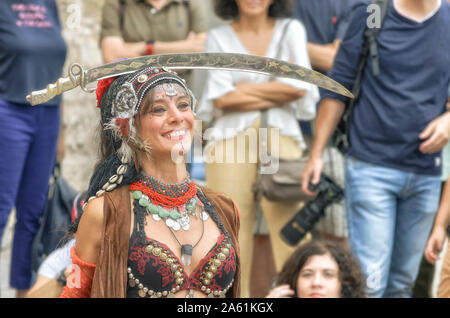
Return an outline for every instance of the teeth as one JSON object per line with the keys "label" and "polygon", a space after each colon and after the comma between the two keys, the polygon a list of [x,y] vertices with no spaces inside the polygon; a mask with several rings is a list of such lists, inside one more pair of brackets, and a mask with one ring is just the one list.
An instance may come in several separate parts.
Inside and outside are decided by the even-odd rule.
{"label": "teeth", "polygon": [[178,130],[180,131],[175,131],[169,134],[169,138],[177,137],[181,136],[184,136],[186,133],[186,131],[184,130]]}

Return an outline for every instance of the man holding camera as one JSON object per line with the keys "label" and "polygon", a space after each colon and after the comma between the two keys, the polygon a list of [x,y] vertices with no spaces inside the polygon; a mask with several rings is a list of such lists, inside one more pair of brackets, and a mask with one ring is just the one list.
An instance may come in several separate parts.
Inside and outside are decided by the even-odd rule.
{"label": "man holding camera", "polygon": [[[450,113],[445,111],[448,86],[450,82],[450,33],[450,5],[443,0],[394,0],[389,2],[386,15],[381,30],[377,36],[379,75],[374,75],[372,69],[373,60],[369,57],[365,65],[361,82],[361,93],[352,113],[349,134],[350,147],[346,159],[346,203],[350,246],[360,262],[366,277],[368,295],[374,297],[410,297],[418,271],[422,255],[439,201],[441,165],[441,150],[450,138]],[[302,189],[309,194],[308,182],[315,184],[319,181],[323,166],[322,157],[325,148],[344,111],[347,100],[331,92],[324,91],[317,118],[314,141],[309,161],[302,175]],[[363,43],[363,35],[370,15],[366,4],[356,7],[347,32],[342,42],[330,76],[348,88],[352,88]]]}

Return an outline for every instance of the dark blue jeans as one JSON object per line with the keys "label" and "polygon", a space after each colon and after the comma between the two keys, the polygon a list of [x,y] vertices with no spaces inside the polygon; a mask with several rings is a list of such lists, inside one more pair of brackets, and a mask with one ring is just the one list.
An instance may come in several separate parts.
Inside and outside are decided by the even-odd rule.
{"label": "dark blue jeans", "polygon": [[55,162],[57,142],[60,122],[60,106],[30,106],[8,102],[0,99],[0,241],[11,210],[16,206],[16,221],[14,232],[10,277],[11,287],[22,290],[30,288],[31,280],[31,264],[30,259],[31,245],[39,226],[39,219],[42,214],[45,205],[48,188],[48,180]]}

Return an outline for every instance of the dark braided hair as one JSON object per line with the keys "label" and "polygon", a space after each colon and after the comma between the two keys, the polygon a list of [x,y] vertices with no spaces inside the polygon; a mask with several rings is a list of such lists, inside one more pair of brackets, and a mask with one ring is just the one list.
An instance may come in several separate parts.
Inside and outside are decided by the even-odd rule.
{"label": "dark braided hair", "polygon": [[[86,199],[96,195],[96,189],[101,187],[109,176],[109,171],[115,171],[122,163],[115,150],[119,149],[122,142],[119,138],[116,138],[111,130],[104,129],[104,125],[110,121],[113,115],[112,112],[112,108],[113,100],[116,95],[117,89],[134,75],[134,73],[121,76],[114,80],[103,95],[100,104],[100,109],[101,119],[98,128],[100,135],[99,159],[94,169],[94,172],[90,180],[89,187],[87,192]],[[138,174],[135,165],[129,165],[126,173],[121,184],[121,186],[129,184],[137,180]],[[80,212],[76,219],[71,224],[69,228],[69,234],[73,235],[77,230],[82,214]]]}
{"label": "dark braided hair", "polygon": [[295,293],[294,297],[298,297],[297,292],[297,283],[299,274],[306,263],[311,256],[330,254],[338,265],[339,271],[339,279],[341,283],[341,298],[362,298],[366,297],[365,284],[365,280],[360,268],[359,263],[350,250],[337,243],[330,241],[317,241],[315,240],[301,245],[297,249],[285,263],[281,271],[275,279],[275,285],[280,285],[287,284]]}
{"label": "dark braided hair", "polygon": [[[177,75],[166,71],[162,72],[160,68],[148,68],[139,70],[133,73],[120,76],[115,79],[107,88],[101,97],[100,105],[101,115],[101,120],[99,128],[100,136],[100,158],[94,170],[94,173],[90,180],[87,196],[88,200],[100,196],[101,192],[110,191],[132,183],[138,180],[140,165],[138,161],[138,152],[143,149],[143,143],[138,133],[134,134],[133,138],[125,140],[116,134],[114,130],[106,128],[117,114],[113,114],[113,103],[119,90],[125,82],[130,83],[140,74],[149,73],[155,75],[147,83],[146,89],[139,90],[142,95],[143,101],[138,107],[138,114],[135,114],[135,119],[145,112],[148,104],[149,89],[154,85],[158,85],[161,83],[170,83],[181,84],[186,91],[191,94],[191,104],[195,99],[188,89]],[[133,162],[124,161],[123,158],[119,158],[118,150],[123,146],[128,146],[132,155]],[[73,234],[77,231],[78,225],[81,217],[81,213],[72,224],[69,232]],[[121,168],[126,168],[125,172],[119,176],[119,171],[124,170]],[[139,121],[137,119],[134,123],[134,128],[138,125]],[[110,181],[111,176],[116,180]],[[113,189],[108,189],[110,185]]]}

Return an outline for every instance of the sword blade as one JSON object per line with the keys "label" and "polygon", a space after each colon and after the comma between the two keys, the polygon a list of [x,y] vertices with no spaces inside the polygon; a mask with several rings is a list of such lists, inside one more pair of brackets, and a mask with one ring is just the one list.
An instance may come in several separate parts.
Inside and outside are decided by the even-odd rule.
{"label": "sword blade", "polygon": [[163,67],[171,70],[186,69],[220,70],[229,71],[239,71],[252,72],[270,76],[279,77],[290,78],[307,82],[348,97],[353,98],[353,94],[339,83],[320,73],[298,65],[281,60],[272,58],[244,54],[230,53],[188,53],[186,54],[165,54],[141,57],[119,61],[91,69],[86,72],[86,84],[108,77],[131,73],[143,67]]}
{"label": "sword blade", "polygon": [[84,71],[79,64],[76,65],[80,75],[74,75],[71,65],[69,71],[71,78],[60,78],[56,83],[47,85],[45,89],[33,92],[27,96],[27,100],[33,105],[44,103],[57,95],[74,88],[80,86],[87,91],[87,85],[94,82],[105,78],[122,75],[134,72],[142,68],[151,67],[159,67],[171,70],[192,69],[236,71],[252,72],[274,77],[281,77],[294,79],[304,81],[345,96],[353,98],[353,94],[339,83],[320,73],[301,66],[277,59],[244,54],[228,53],[186,53],[182,54],[166,54],[146,56],[123,60],[107,64]]}

